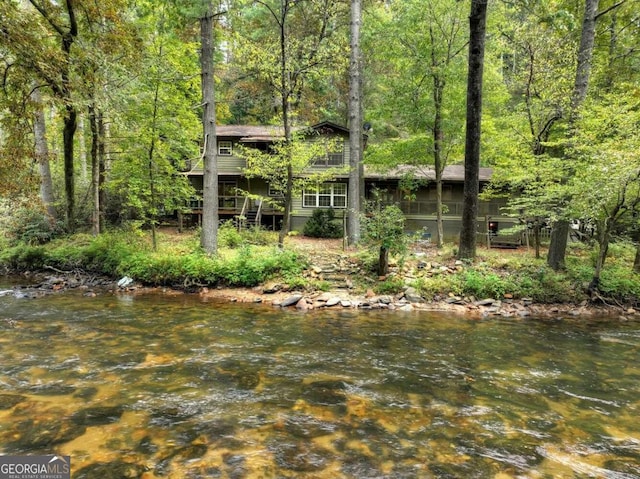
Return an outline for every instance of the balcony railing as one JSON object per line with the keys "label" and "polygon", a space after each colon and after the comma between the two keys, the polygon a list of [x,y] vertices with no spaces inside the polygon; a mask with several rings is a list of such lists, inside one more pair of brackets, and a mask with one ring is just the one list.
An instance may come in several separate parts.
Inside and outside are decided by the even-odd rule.
{"label": "balcony railing", "polygon": [[[218,204],[219,212],[225,214],[241,215],[244,206],[249,209],[257,209],[260,207],[262,215],[269,214],[273,214],[280,211],[278,209],[263,201],[259,204],[258,200],[251,199],[245,204],[246,196],[236,196],[224,195],[218,197]],[[202,198],[197,198],[192,198],[189,202],[189,208],[195,213],[201,213],[203,206]]]}
{"label": "balcony railing", "polygon": [[[435,216],[436,212],[436,201],[401,201],[399,205],[401,210],[405,215],[422,216]],[[498,203],[484,202],[479,202],[478,211],[478,216],[501,216],[500,208],[504,205]],[[462,216],[463,202],[454,202],[444,201],[443,206],[445,207],[446,215],[457,216]]]}

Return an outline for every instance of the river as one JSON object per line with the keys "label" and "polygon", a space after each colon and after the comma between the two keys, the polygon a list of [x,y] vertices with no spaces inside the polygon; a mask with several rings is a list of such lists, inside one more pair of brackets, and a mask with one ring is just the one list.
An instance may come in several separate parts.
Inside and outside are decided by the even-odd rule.
{"label": "river", "polygon": [[196,296],[104,294],[85,298],[79,291],[28,299],[0,293],[0,454],[54,454],[71,456],[73,479],[116,478],[359,478],[640,478],[640,322],[597,319],[485,319],[480,321],[427,312],[285,311],[267,306],[205,302]]}

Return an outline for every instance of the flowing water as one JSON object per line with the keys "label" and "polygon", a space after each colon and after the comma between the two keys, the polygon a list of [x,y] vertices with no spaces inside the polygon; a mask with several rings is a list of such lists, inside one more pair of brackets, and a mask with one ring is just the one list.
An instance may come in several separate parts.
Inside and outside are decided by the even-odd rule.
{"label": "flowing water", "polygon": [[75,292],[30,299],[0,293],[0,454],[70,454],[74,478],[314,478],[640,478],[640,322],[584,319],[542,320],[489,319],[477,321],[431,313],[320,311],[304,314],[264,306],[220,304],[191,297],[104,295],[89,298]]}

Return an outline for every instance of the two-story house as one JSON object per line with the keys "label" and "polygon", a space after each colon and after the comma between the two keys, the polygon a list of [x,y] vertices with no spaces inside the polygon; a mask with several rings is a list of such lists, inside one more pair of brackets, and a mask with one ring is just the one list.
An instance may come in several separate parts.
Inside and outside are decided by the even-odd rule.
{"label": "two-story house", "polygon": [[[279,230],[282,220],[282,210],[271,206],[279,201],[278,194],[265,179],[245,176],[246,161],[237,154],[239,146],[254,148],[267,152],[272,144],[283,137],[283,129],[275,126],[219,125],[216,131],[217,136],[219,191],[219,220],[245,218],[250,223],[254,222],[270,229]],[[418,231],[426,227],[431,233],[436,231],[436,188],[434,170],[427,167],[412,172],[420,185],[410,196],[401,188],[401,181],[408,171],[408,167],[382,173],[365,169],[365,190],[368,197],[374,188],[382,190],[387,202],[398,204],[407,217],[407,230]],[[300,231],[315,208],[332,208],[336,210],[336,217],[340,217],[347,207],[348,172],[345,168],[344,172],[333,176],[332,180],[305,189],[293,199],[291,229]],[[323,122],[301,131],[312,141],[316,141],[319,136],[332,139],[332,151],[314,161],[309,170],[345,167],[349,164],[349,130],[332,122]],[[452,165],[445,168],[443,175],[443,202],[446,208],[444,219],[444,234],[447,239],[457,238],[459,234],[462,209],[464,170],[463,165]],[[500,208],[504,205],[504,200],[480,201],[479,214],[479,232],[486,232],[488,225],[486,219],[491,218],[491,227],[495,232],[503,226],[513,225],[513,219],[501,216]],[[202,163],[197,163],[186,173],[197,191],[201,194],[203,182]],[[193,220],[199,221],[202,213],[201,200],[195,199],[191,204]],[[480,168],[480,184],[487,184],[491,175],[491,168]]]}

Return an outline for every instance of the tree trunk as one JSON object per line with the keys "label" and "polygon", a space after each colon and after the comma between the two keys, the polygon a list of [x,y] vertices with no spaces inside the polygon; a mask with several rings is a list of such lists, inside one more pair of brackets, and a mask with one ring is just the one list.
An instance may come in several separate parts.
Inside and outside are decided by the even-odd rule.
{"label": "tree trunk", "polygon": [[570,123],[573,126],[587,94],[596,31],[596,22],[599,4],[599,0],[586,0],[579,50],[578,51],[578,59],[575,82],[571,100]]}
{"label": "tree trunk", "polygon": [[92,218],[92,234],[97,235],[105,231],[105,207],[106,201],[104,188],[105,176],[105,130],[103,116],[92,100],[88,107],[88,112],[91,137],[91,147],[90,151],[91,165],[91,188],[93,201]]}
{"label": "tree trunk", "polygon": [[476,253],[476,242],[479,184],[481,121],[483,73],[487,8],[487,0],[472,0],[470,16],[469,69],[468,70],[466,128],[465,155],[465,174],[463,199],[462,226],[458,256],[462,259],[475,259]]}
{"label": "tree trunk", "polygon": [[46,135],[46,125],[41,96],[39,89],[35,88],[31,95],[32,100],[35,106],[34,131],[36,160],[38,164],[40,175],[40,196],[49,217],[52,222],[56,222],[57,216],[54,204],[55,201],[49,161],[49,153]]}
{"label": "tree trunk", "polygon": [[[575,124],[581,107],[587,93],[595,38],[595,30],[599,0],[586,0],[580,44],[578,52],[578,60],[569,116],[569,135],[573,135]],[[569,222],[565,219],[559,219],[553,226],[547,261],[548,265],[555,270],[563,268],[566,251]]]}
{"label": "tree trunk", "polygon": [[378,275],[383,276],[387,275],[389,271],[389,249],[384,246],[380,246],[379,254],[378,269]]}
{"label": "tree trunk", "polygon": [[436,179],[436,212],[437,234],[437,247],[442,248],[444,240],[443,221],[442,187],[443,185],[442,176],[444,168],[444,164],[442,156],[443,133],[442,128],[442,98],[444,87],[444,81],[439,78],[435,73],[433,77],[434,85],[433,95],[434,99],[434,122],[432,131],[434,144],[433,149],[435,175]]}
{"label": "tree trunk", "polygon": [[66,216],[67,228],[69,232],[74,232],[75,228],[75,187],[74,164],[74,137],[77,126],[77,111],[71,96],[70,66],[71,60],[71,48],[78,34],[78,28],[73,4],[73,0],[66,0],[67,10],[69,18],[69,31],[62,35],[62,47],[65,59],[65,67],[62,72],[61,77],[61,82],[62,98],[65,103],[65,111],[63,121],[64,176],[65,180],[65,190],[67,206],[66,211]]}
{"label": "tree trunk", "polygon": [[554,223],[551,234],[550,243],[547,259],[547,263],[555,272],[564,268],[564,262],[568,236],[569,232],[569,222],[565,220],[559,220]]}
{"label": "tree trunk", "polygon": [[534,233],[535,253],[535,257],[536,259],[540,259],[540,232],[541,228],[540,221],[538,217],[535,218],[534,229]]}
{"label": "tree trunk", "polygon": [[362,119],[361,80],[360,28],[362,19],[361,0],[351,0],[351,43],[349,113],[349,126],[350,130],[349,141],[350,149],[348,193],[347,234],[349,245],[356,244],[360,241],[360,215],[361,211],[360,196],[360,179],[362,155],[362,133],[363,123]]}
{"label": "tree trunk", "polygon": [[287,172],[287,177],[286,188],[284,194],[284,209],[282,225],[278,238],[279,246],[283,248],[285,238],[290,231],[293,191],[293,176],[292,153],[289,146],[292,141],[290,119],[290,109],[289,100],[291,92],[288,79],[288,64],[286,50],[287,35],[286,26],[286,21],[289,9],[289,1],[281,0],[281,14],[279,22],[280,32],[280,72],[282,112],[282,117],[287,158],[286,164]]}
{"label": "tree trunk", "polygon": [[[287,182],[284,194],[284,209],[282,226],[279,232],[278,243],[281,249],[284,245],[284,241],[287,235],[290,230],[291,222],[292,201],[293,197],[292,193],[293,187],[293,169],[290,157],[287,166]],[[288,155],[292,154],[288,150]]]}
{"label": "tree trunk", "polygon": [[[149,217],[152,235],[152,242],[153,250],[157,251],[157,237],[156,232],[157,214],[158,210],[157,203],[155,171],[155,156],[158,114],[158,110],[160,83],[160,78],[157,78],[155,86],[154,98],[152,116],[151,139],[148,151],[148,172],[150,201],[149,208]],[[162,45],[160,48],[160,59],[162,56]]]}
{"label": "tree trunk", "polygon": [[609,218],[603,222],[601,234],[599,234],[599,249],[592,280],[589,286],[589,293],[597,292],[599,285],[601,273],[605,263],[611,238],[611,229],[613,225],[613,220]]}
{"label": "tree trunk", "polygon": [[636,244],[636,249],[633,267],[633,271],[636,273],[640,273],[640,239]]}
{"label": "tree trunk", "polygon": [[80,166],[80,172],[81,186],[83,187],[87,185],[88,181],[88,171],[87,154],[85,134],[85,125],[84,118],[81,113],[78,118],[78,131]]}
{"label": "tree trunk", "polygon": [[89,120],[91,136],[91,150],[90,154],[91,160],[91,170],[92,174],[91,185],[93,196],[92,225],[93,223],[92,234],[97,236],[100,232],[100,205],[99,182],[99,178],[100,174],[99,169],[98,149],[99,135],[95,103],[91,102],[88,107],[89,113]]}
{"label": "tree trunk", "polygon": [[77,120],[77,113],[74,105],[67,104],[65,111],[63,122],[64,122],[63,133],[64,167],[65,192],[66,200],[66,225],[69,232],[75,231],[75,187],[74,164],[74,135],[76,130]]}
{"label": "tree trunk", "polygon": [[[60,70],[60,82],[55,81],[50,85],[57,97],[64,103],[63,124],[63,140],[64,174],[66,205],[66,227],[69,232],[73,232],[75,228],[75,188],[74,165],[74,137],[77,126],[77,112],[73,101],[70,75],[71,65],[71,49],[78,35],[78,25],[75,13],[74,0],[66,0],[65,5],[69,23],[64,28],[58,24],[56,19],[42,4],[50,2],[38,2],[34,0],[29,0],[34,7],[53,28],[60,37],[63,58]],[[60,7],[56,3],[56,10]]]}
{"label": "tree trunk", "polygon": [[99,233],[104,233],[106,228],[106,192],[104,186],[106,179],[106,133],[107,129],[106,128],[102,111],[98,110],[97,120],[98,134],[98,169],[97,194],[98,210],[97,208]]}
{"label": "tree trunk", "polygon": [[213,58],[213,4],[211,0],[203,0],[206,10],[200,20],[201,38],[201,62],[203,110],[204,153],[203,158],[204,167],[203,188],[203,208],[201,246],[208,254],[215,254],[217,250],[218,210],[218,179],[216,135],[216,121]]}

